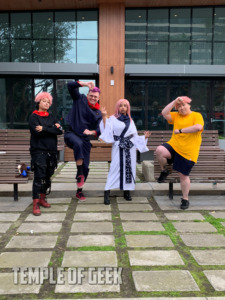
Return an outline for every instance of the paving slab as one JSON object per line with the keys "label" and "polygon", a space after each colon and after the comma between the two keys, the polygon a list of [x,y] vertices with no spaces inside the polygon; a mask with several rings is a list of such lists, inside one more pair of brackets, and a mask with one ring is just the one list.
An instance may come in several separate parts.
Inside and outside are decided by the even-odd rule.
{"label": "paving slab", "polygon": [[32,201],[30,197],[21,197],[20,196],[19,201],[14,201],[13,197],[0,197],[0,203],[1,203],[0,207],[0,211],[5,212],[23,211],[32,203]]}
{"label": "paving slab", "polygon": [[111,211],[111,206],[109,205],[104,205],[104,203],[100,204],[88,204],[82,205],[84,204],[79,202],[77,207],[76,211],[80,212],[89,211]]}
{"label": "paving slab", "polygon": [[209,212],[209,214],[215,218],[218,218],[225,219],[225,212],[217,212],[213,211],[215,212]]}
{"label": "paving slab", "polygon": [[212,284],[213,288],[217,291],[225,291],[225,270],[205,270],[207,271],[203,271],[205,275],[208,279],[211,284]]}
{"label": "paving slab", "polygon": [[136,290],[139,291],[149,291],[147,292],[158,291],[199,291],[199,287],[194,280],[189,271],[183,270],[178,270],[176,271],[133,271],[132,273]]}
{"label": "paving slab", "polygon": [[52,252],[48,251],[28,252],[25,251],[21,252],[4,252],[0,254],[0,268],[8,268],[19,267],[23,266],[24,267],[47,267],[49,262],[51,258]]}
{"label": "paving slab", "polygon": [[79,202],[78,200],[78,204],[80,205],[95,204],[100,204],[104,203],[104,197],[88,197],[85,202]]}
{"label": "paving slab", "polygon": [[[120,291],[120,284],[106,284],[98,283],[98,274],[93,272],[91,275],[87,272],[83,272],[82,274],[85,278],[82,278],[82,283],[80,284],[75,283],[73,284],[71,280],[72,275],[68,275],[68,272],[64,272],[64,277],[65,283],[63,284],[57,284],[55,288],[55,293],[99,293],[114,292],[119,293]],[[104,283],[104,278],[106,278],[102,272],[103,277],[102,280]],[[76,282],[76,278],[73,278],[74,282]],[[103,299],[101,298],[101,300],[105,300]],[[92,284],[95,283],[96,281],[96,284]]]}
{"label": "paving slab", "polygon": [[127,232],[130,231],[165,231],[165,230],[161,223],[155,222],[131,222],[127,221],[129,222],[122,222],[123,230]]}
{"label": "paving slab", "polygon": [[218,234],[181,234],[180,236],[183,241],[187,246],[196,247],[224,247],[225,245],[225,239],[224,235]]}
{"label": "paving slab", "polygon": [[108,267],[117,267],[117,257],[116,252],[112,251],[65,251],[62,263],[63,268],[64,267],[103,267],[107,266]]}
{"label": "paving slab", "polygon": [[71,228],[71,232],[77,232],[82,233],[80,232],[87,233],[100,233],[113,232],[113,226],[111,222],[77,222],[73,223]]}
{"label": "paving slab", "polygon": [[48,236],[44,235],[46,236],[13,236],[12,238],[6,246],[6,248],[50,248],[54,248],[57,240],[57,236]]}
{"label": "paving slab", "polygon": [[180,232],[217,232],[217,229],[212,225],[207,222],[174,222],[173,225],[179,233]]}
{"label": "paving slab", "polygon": [[164,235],[126,235],[125,238],[126,238],[127,246],[130,247],[174,247],[174,245],[169,237]]}
{"label": "paving slab", "polygon": [[77,235],[75,236],[70,236],[67,243],[67,247],[75,247],[94,246],[115,246],[114,236],[112,235]]}
{"label": "paving slab", "polygon": [[180,265],[184,265],[184,263],[179,254],[178,251],[174,250],[142,250],[144,251],[138,250],[129,250],[128,253],[129,258],[131,266],[163,266]]}
{"label": "paving slab", "polygon": [[205,219],[201,213],[194,213],[188,212],[182,213],[178,212],[176,213],[165,213],[166,218],[170,220],[188,221],[195,220],[203,220]]}
{"label": "paving slab", "polygon": [[0,221],[3,222],[1,221],[13,222],[17,220],[20,216],[20,214],[16,213],[0,213]]}
{"label": "paving slab", "polygon": [[136,203],[149,203],[147,198],[145,197],[139,197],[133,196],[132,199],[132,201],[127,201],[122,197],[117,197],[116,199],[118,203],[124,203],[124,202],[128,204],[131,203],[129,204]]}
{"label": "paving slab", "polygon": [[38,216],[34,216],[33,214],[29,214],[25,221],[42,222],[47,222],[51,221],[52,222],[63,221],[65,218],[66,214],[64,213],[45,213]]}
{"label": "paving slab", "polygon": [[[153,210],[150,204],[129,204],[125,203],[127,204],[118,204],[118,207],[120,211],[151,211]],[[129,202],[131,201],[126,201]]]}
{"label": "paving slab", "polygon": [[58,232],[61,230],[62,224],[63,223],[39,223],[33,222],[35,223],[22,223],[20,227],[17,230],[17,232],[29,233],[33,234],[38,233],[49,233]]}
{"label": "paving slab", "polygon": [[199,265],[225,265],[225,250],[190,250],[191,253]]}
{"label": "paving slab", "polygon": [[68,209],[68,205],[54,204],[56,205],[52,204],[50,208],[45,208],[41,207],[41,213],[57,212],[66,212]]}
{"label": "paving slab", "polygon": [[149,221],[157,221],[158,219],[158,218],[155,213],[143,212],[127,212],[129,213],[124,212],[120,212],[120,218],[123,220],[132,220]]}
{"label": "paving slab", "polygon": [[0,233],[5,233],[9,228],[12,224],[13,223],[0,223]]}
{"label": "paving slab", "polygon": [[0,273],[0,294],[4,295],[17,294],[31,294],[29,293],[38,294],[42,285],[34,284],[30,285],[26,284],[14,284],[14,277],[13,273]]}
{"label": "paving slab", "polygon": [[112,216],[111,213],[105,212],[101,213],[76,213],[74,217],[74,221],[99,221],[112,220]]}
{"label": "paving slab", "polygon": [[66,203],[70,203],[72,198],[71,197],[69,198],[52,198],[48,197],[47,200],[50,204],[54,203],[55,204],[59,204],[57,203],[61,204]]}
{"label": "paving slab", "polygon": [[[212,200],[212,196],[202,195],[203,196],[196,195],[198,196],[190,196],[189,200],[190,202],[190,206],[188,210],[188,211],[195,210],[214,210],[212,211],[221,210],[225,210],[225,201],[224,196],[218,195],[214,195]],[[155,200],[159,206],[162,210],[179,210],[180,212],[180,205],[181,199],[180,201],[181,196],[174,196],[174,200],[169,200],[168,196],[154,196]]]}

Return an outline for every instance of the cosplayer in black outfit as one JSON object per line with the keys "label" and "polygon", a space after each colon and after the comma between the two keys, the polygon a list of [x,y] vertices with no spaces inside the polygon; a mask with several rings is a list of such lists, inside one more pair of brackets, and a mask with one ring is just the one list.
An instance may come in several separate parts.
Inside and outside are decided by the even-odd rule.
{"label": "cosplayer in black outfit", "polygon": [[61,125],[57,122],[53,116],[47,112],[52,103],[52,97],[49,93],[45,92],[41,92],[36,96],[35,101],[37,104],[37,110],[33,111],[33,112],[29,119],[29,125],[31,134],[30,145],[30,150],[32,162],[31,161],[32,170],[34,171],[33,190],[33,214],[37,216],[41,214],[40,209],[40,205],[47,208],[51,206],[46,200],[46,195],[48,188],[50,191],[51,183],[50,177],[54,174],[54,171],[57,166],[57,135],[62,134],[62,130]]}
{"label": "cosplayer in black outfit", "polygon": [[[73,101],[72,109],[70,111],[66,119],[69,126],[68,130],[65,134],[65,142],[69,148],[73,149],[74,153],[74,157],[76,162],[77,168],[77,173],[76,177],[77,181],[77,189],[76,196],[80,201],[85,201],[86,199],[82,192],[83,185],[87,178],[89,170],[90,154],[91,147],[90,138],[91,134],[96,137],[100,135],[99,124],[102,118],[99,104],[98,103],[100,91],[96,86],[95,88],[93,82],[83,82],[79,81],[77,82],[69,82],[67,86]],[[87,96],[79,93],[79,87],[83,86],[87,86],[89,89]]]}

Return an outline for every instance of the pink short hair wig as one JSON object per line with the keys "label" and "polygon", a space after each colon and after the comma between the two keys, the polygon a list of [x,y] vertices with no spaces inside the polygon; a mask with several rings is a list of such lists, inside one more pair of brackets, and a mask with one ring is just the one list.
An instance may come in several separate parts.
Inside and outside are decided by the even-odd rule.
{"label": "pink short hair wig", "polygon": [[98,92],[100,95],[100,89],[98,87],[94,87],[94,88],[89,90],[89,92]]}
{"label": "pink short hair wig", "polygon": [[[184,103],[188,103],[189,105],[192,101],[192,99],[186,96],[180,96],[177,98],[181,98],[182,99]],[[178,109],[178,105],[176,102],[175,107],[176,111]]]}
{"label": "pink short hair wig", "polygon": [[52,105],[53,97],[47,92],[41,92],[37,94],[34,101],[35,103],[39,103],[42,99],[47,98],[49,100],[50,104],[51,105]]}
{"label": "pink short hair wig", "polygon": [[121,99],[119,100],[118,100],[115,106],[114,116],[117,118],[121,116],[121,114],[119,112],[119,108],[121,103],[124,102],[126,103],[128,109],[127,110],[127,114],[129,117],[131,121],[132,119],[131,120],[130,109],[130,104],[128,100],[126,99]]}

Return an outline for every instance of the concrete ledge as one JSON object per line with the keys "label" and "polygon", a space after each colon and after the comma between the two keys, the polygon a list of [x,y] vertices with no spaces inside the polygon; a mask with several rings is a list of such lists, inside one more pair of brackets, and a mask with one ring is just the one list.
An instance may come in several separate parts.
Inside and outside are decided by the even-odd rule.
{"label": "concrete ledge", "polygon": [[155,180],[154,177],[154,166],[153,161],[143,161],[142,164],[142,173],[144,177],[147,182],[150,182]]}

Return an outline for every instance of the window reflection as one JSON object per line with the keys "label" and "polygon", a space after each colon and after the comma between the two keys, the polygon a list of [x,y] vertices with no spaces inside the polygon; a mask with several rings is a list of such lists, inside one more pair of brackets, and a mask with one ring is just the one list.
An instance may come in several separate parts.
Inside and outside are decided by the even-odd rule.
{"label": "window reflection", "polygon": [[98,45],[97,41],[89,40],[77,40],[77,63],[84,63],[94,64],[98,63],[97,60],[98,54],[97,56],[98,50]]}
{"label": "window reflection", "polygon": [[97,24],[96,19],[97,21],[97,11],[77,11],[77,39],[97,39],[98,35],[98,31]]}
{"label": "window reflection", "polygon": [[12,13],[11,16],[11,37],[14,38],[31,38],[31,14],[29,13]]}

